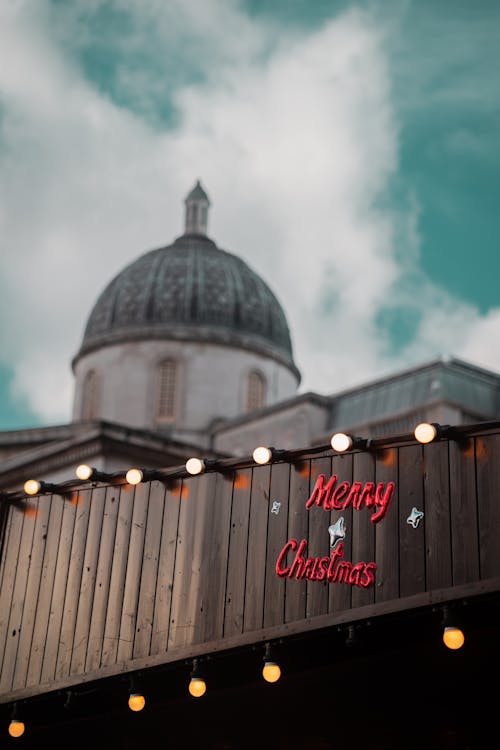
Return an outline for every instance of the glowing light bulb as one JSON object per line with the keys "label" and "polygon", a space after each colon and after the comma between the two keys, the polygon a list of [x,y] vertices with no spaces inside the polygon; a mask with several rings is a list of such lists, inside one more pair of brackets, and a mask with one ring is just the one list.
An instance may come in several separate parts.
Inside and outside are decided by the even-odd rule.
{"label": "glowing light bulb", "polygon": [[463,632],[459,628],[452,626],[448,626],[444,628],[443,637],[443,641],[446,646],[450,649],[455,650],[461,648],[464,643],[465,638]]}
{"label": "glowing light bulb", "polygon": [[197,475],[203,472],[205,467],[204,463],[200,458],[193,458],[188,459],[185,465],[187,472],[192,475]]}
{"label": "glowing light bulb", "polygon": [[41,489],[41,484],[38,480],[29,479],[24,484],[24,492],[29,495],[36,495]]}
{"label": "glowing light bulb", "polygon": [[333,449],[337,452],[344,452],[348,450],[352,447],[353,443],[352,438],[348,435],[344,433],[335,433],[331,438],[330,444]]}
{"label": "glowing light bulb", "polygon": [[281,670],[278,664],[274,662],[270,661],[266,661],[262,670],[262,674],[264,678],[267,682],[273,683],[279,680],[281,675]]}
{"label": "glowing light bulb", "polygon": [[190,694],[194,697],[200,697],[204,695],[206,691],[206,683],[202,678],[198,677],[192,677],[189,684],[189,690]]}
{"label": "glowing light bulb", "polygon": [[92,467],[85,464],[82,464],[76,467],[75,473],[78,479],[83,480],[88,480],[92,475],[93,471]]}
{"label": "glowing light bulb", "polygon": [[8,730],[11,737],[17,738],[23,735],[25,730],[25,726],[23,722],[15,719],[11,719]]}
{"label": "glowing light bulb", "polygon": [[414,431],[414,436],[417,441],[423,444],[429,443],[435,440],[437,436],[438,431],[435,425],[428,423],[421,423],[417,425]]}
{"label": "glowing light bulb", "polygon": [[136,485],[140,483],[143,479],[143,473],[140,469],[132,468],[127,471],[126,476],[126,481],[131,485]]}
{"label": "glowing light bulb", "polygon": [[272,457],[272,453],[271,449],[263,446],[258,446],[253,452],[253,460],[258,464],[262,465],[266,464],[270,462]]}
{"label": "glowing light bulb", "polygon": [[145,697],[140,693],[131,693],[128,700],[128,705],[131,710],[135,712],[141,711],[145,705]]}

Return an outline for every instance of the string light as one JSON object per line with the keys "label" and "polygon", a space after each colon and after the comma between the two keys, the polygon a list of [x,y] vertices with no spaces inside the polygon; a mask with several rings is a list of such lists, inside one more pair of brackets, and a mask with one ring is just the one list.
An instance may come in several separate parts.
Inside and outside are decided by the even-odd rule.
{"label": "string light", "polygon": [[191,457],[193,458],[188,459],[185,465],[186,471],[191,475],[198,475],[204,472],[206,467],[205,461],[195,457]]}
{"label": "string light", "polygon": [[145,696],[138,692],[133,692],[129,694],[128,705],[131,711],[137,712],[141,711],[145,706]]}
{"label": "string light", "polygon": [[40,491],[42,486],[41,482],[33,479],[30,479],[25,482],[23,487],[26,494],[32,496],[38,494]]}
{"label": "string light", "polygon": [[265,680],[270,683],[275,683],[280,679],[281,675],[281,670],[279,666],[272,656],[271,651],[271,647],[269,643],[267,643],[264,658],[264,665],[262,669],[262,675]]}
{"label": "string light", "polygon": [[190,680],[188,688],[191,695],[196,698],[202,697],[206,691],[206,683],[204,679],[199,672],[198,661],[196,658],[193,662],[193,666],[192,671],[190,676]]}
{"label": "string light", "polygon": [[420,423],[415,427],[414,434],[415,439],[419,442],[423,444],[427,444],[437,439],[439,434],[439,426],[434,423]]}
{"label": "string light", "polygon": [[346,433],[339,432],[332,435],[330,440],[330,444],[333,450],[340,453],[348,451],[357,448],[367,448],[370,442],[366,439],[352,436]]}

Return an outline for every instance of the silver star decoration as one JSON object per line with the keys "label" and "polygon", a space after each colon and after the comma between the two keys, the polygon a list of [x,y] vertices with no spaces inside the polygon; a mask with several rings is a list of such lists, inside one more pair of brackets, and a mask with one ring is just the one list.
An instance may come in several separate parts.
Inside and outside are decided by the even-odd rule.
{"label": "silver star decoration", "polygon": [[279,512],[281,505],[282,504],[278,501],[273,501],[271,509],[271,513],[276,514],[276,516]]}
{"label": "silver star decoration", "polygon": [[415,507],[413,507],[411,512],[407,519],[407,523],[413,527],[413,528],[417,528],[421,520],[424,516],[424,512],[419,510]]}
{"label": "silver star decoration", "polygon": [[336,522],[336,523],[329,526],[328,530],[330,537],[330,547],[334,548],[338,542],[342,539],[344,539],[346,534],[344,518],[341,516]]}

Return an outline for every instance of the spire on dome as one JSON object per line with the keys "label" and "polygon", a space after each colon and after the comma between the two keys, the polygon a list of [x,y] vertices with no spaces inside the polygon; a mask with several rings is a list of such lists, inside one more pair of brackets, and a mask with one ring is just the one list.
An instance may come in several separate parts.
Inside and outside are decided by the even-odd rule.
{"label": "spire on dome", "polygon": [[206,235],[208,222],[208,209],[210,205],[209,199],[199,180],[197,180],[196,184],[185,199],[185,204],[186,208],[185,215],[185,234],[189,234]]}

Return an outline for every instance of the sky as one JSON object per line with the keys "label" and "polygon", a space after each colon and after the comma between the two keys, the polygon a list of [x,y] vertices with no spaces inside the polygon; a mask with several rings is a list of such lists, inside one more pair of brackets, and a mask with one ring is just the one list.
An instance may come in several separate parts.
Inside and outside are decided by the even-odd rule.
{"label": "sky", "polygon": [[211,199],[208,234],[220,247],[241,256],[268,283],[286,311],[303,391],[329,394],[448,355],[500,373],[500,86],[500,2],[494,0],[41,0],[0,0],[0,430],[66,423],[71,419],[73,380],[70,362],[80,345],[87,317],[100,292],[125,265],[150,249],[170,244],[183,230],[185,196],[199,178]]}

